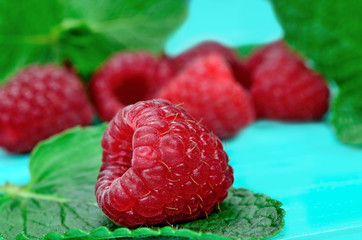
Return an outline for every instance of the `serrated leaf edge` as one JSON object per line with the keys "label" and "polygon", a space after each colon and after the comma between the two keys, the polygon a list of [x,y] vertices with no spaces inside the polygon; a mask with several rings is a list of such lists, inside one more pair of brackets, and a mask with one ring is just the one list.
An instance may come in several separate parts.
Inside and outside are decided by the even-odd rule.
{"label": "serrated leaf edge", "polygon": [[[89,232],[84,231],[79,229],[73,229],[68,231],[62,235],[58,233],[51,232],[43,236],[40,240],[101,240],[105,240],[121,238],[143,238],[159,236],[168,237],[182,237],[188,239],[196,239],[219,240],[245,240],[244,238],[231,238],[223,236],[208,232],[198,232],[179,226],[175,225],[174,227],[168,226],[160,228],[152,228],[142,227],[135,229],[130,229],[125,227],[121,227],[114,230],[113,231],[108,228],[103,226],[96,228]],[[284,218],[286,214],[285,210],[281,208],[283,205],[279,200],[274,200],[278,203],[276,206],[278,214],[282,219],[282,224],[281,228],[272,235],[260,238],[250,238],[246,239],[247,240],[256,240],[269,238],[278,234],[282,231],[285,222]],[[16,240],[32,240],[22,233],[17,235]],[[266,197],[271,198],[267,194]]]}
{"label": "serrated leaf edge", "polygon": [[[181,229],[175,229],[169,226],[163,227],[157,230],[145,227],[132,230],[124,227],[116,229],[112,231],[107,228],[102,226],[94,229],[88,233],[78,229],[74,229],[67,232],[63,235],[57,233],[51,232],[44,236],[39,240],[69,240],[73,239],[90,240],[105,240],[121,238],[143,238],[159,236],[170,237],[182,237],[188,239],[197,239],[220,240],[241,240],[241,238],[234,239],[207,232],[197,232],[187,229],[179,228]],[[16,238],[16,240],[32,240],[21,233]],[[283,229],[281,229],[273,235],[266,237],[268,238],[277,235]],[[255,238],[251,238],[247,240],[259,240]],[[263,237],[258,239],[264,239]]]}

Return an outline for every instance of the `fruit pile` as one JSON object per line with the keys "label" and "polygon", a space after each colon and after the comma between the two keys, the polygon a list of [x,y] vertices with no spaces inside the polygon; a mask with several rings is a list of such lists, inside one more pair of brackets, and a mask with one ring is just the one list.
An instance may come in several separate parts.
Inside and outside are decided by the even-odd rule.
{"label": "fruit pile", "polygon": [[38,142],[75,125],[89,125],[95,111],[101,120],[110,122],[101,142],[103,153],[102,163],[95,190],[98,205],[109,218],[120,225],[132,227],[143,225],[168,224],[179,221],[192,220],[210,214],[216,206],[224,200],[233,181],[233,170],[220,140],[230,138],[257,119],[270,119],[286,121],[305,121],[322,119],[328,108],[329,91],[322,76],[307,67],[304,59],[288,47],[282,40],[268,45],[253,52],[247,60],[241,60],[233,50],[216,42],[204,42],[175,57],[166,56],[156,57],[146,52],[121,52],[113,55],[93,73],[88,88],[83,86],[78,76],[69,67],[65,68],[49,64],[41,66],[33,65],[24,69],[10,79],[8,84],[0,89],[0,146],[13,153],[29,152]]}
{"label": "fruit pile", "polygon": [[[233,136],[256,119],[270,119],[286,121],[305,121],[322,119],[328,108],[329,91],[322,76],[307,67],[304,59],[288,47],[284,41],[278,41],[265,46],[253,52],[246,61],[241,60],[233,50],[216,42],[204,42],[174,57],[164,56],[157,58],[146,52],[122,52],[111,56],[95,73],[91,79],[88,94],[75,73],[68,69],[51,65],[31,66],[21,71],[10,79],[8,84],[0,89],[0,146],[13,153],[27,153],[40,141],[65,129],[78,125],[86,125],[91,123],[91,102],[102,121],[109,121],[125,106],[144,100],[163,98],[180,105],[188,111],[196,120],[201,122],[220,138],[225,139]],[[89,95],[91,100],[87,100]]]}

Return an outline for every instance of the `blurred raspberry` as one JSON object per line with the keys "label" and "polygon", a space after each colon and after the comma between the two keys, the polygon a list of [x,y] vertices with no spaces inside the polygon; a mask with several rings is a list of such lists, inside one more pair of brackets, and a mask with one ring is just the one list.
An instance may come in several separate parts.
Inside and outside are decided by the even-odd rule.
{"label": "blurred raspberry", "polygon": [[137,52],[133,53],[125,52],[121,52],[110,57],[92,78],[90,89],[93,101],[100,117],[102,120],[107,121],[111,120],[116,114],[120,110],[127,105],[143,100],[152,99],[159,89],[173,76],[173,72],[169,66],[167,61],[157,59],[148,53],[144,52]]}
{"label": "blurred raspberry", "polygon": [[287,47],[286,43],[279,41],[266,46],[255,52],[249,60],[247,65],[252,71],[253,84],[251,91],[254,104],[258,117],[262,118],[289,121],[300,121],[317,120],[322,118],[328,110],[329,92],[325,79],[318,73],[307,68],[302,57]]}
{"label": "blurred raspberry", "polygon": [[223,57],[216,54],[212,54],[199,58],[192,62],[178,75],[167,85],[160,91],[158,97],[169,100],[176,104],[182,103],[184,108],[199,121],[200,120],[212,131],[221,138],[228,138],[234,135],[242,128],[253,122],[254,118],[254,110],[248,93],[243,89],[241,85],[236,82],[228,66]]}
{"label": "blurred raspberry", "polygon": [[176,72],[178,72],[185,68],[187,65],[197,58],[206,56],[211,53],[218,54],[224,58],[232,72],[234,78],[246,88],[248,88],[251,86],[251,82],[250,75],[244,64],[241,59],[239,59],[236,53],[232,49],[214,41],[205,41],[189,49],[177,56],[173,58],[169,56],[169,60]]}
{"label": "blurred raspberry", "polygon": [[7,85],[0,89],[0,145],[10,152],[17,153],[22,153],[29,152],[38,142],[75,125],[86,125],[91,122],[92,112],[82,85],[79,80],[74,74],[67,70],[53,65],[48,65],[40,66],[34,65],[24,69],[13,77]]}

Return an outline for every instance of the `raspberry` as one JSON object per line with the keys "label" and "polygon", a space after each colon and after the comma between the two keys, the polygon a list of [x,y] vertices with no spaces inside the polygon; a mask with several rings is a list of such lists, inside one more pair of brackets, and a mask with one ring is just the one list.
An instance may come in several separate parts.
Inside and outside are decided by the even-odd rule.
{"label": "raspberry", "polygon": [[258,51],[251,59],[249,65],[252,69],[253,85],[251,91],[257,115],[261,118],[289,121],[298,121],[317,120],[322,118],[328,109],[329,91],[324,79],[321,75],[307,68],[302,58],[288,48],[284,42],[276,42]]}
{"label": "raspberry", "polygon": [[191,220],[210,214],[215,206],[224,200],[233,181],[233,169],[228,163],[228,158],[219,139],[200,124],[183,109],[165,100],[152,100],[135,103],[126,107],[113,118],[105,132],[101,143],[103,150],[102,164],[95,189],[96,198],[99,206],[108,217],[119,225],[130,227],[142,225],[167,224],[183,220]]}
{"label": "raspberry", "polygon": [[71,72],[51,64],[42,66],[35,65],[27,67],[13,77],[7,85],[0,89],[0,145],[10,152],[17,153],[22,153],[29,152],[38,142],[75,125],[86,125],[91,122],[92,112],[83,88],[78,78]]}
{"label": "raspberry", "polygon": [[132,53],[123,52],[111,56],[92,78],[90,90],[97,111],[101,119],[105,121],[111,120],[116,114],[120,110],[127,105],[132,104],[141,100],[152,99],[158,90],[173,74],[173,72],[168,64],[165,60],[158,60],[148,53],[144,52]]}
{"label": "raspberry", "polygon": [[221,55],[225,60],[231,69],[235,79],[245,87],[249,88],[251,84],[251,80],[250,75],[248,71],[245,66],[237,56],[233,50],[217,42],[211,41],[206,41],[197,45],[177,56],[169,59],[169,60],[175,71],[179,71],[183,69],[193,60],[199,57],[202,57],[211,53],[215,53]]}
{"label": "raspberry", "polygon": [[159,93],[158,97],[169,100],[175,104],[184,103],[184,107],[198,120],[202,120],[204,124],[220,138],[227,138],[233,136],[242,128],[254,121],[254,112],[249,95],[234,79],[230,70],[222,57],[215,54],[211,54],[197,59],[190,64],[178,75],[165,86]]}
{"label": "raspberry", "polygon": [[294,53],[286,49],[286,47],[284,41],[280,40],[275,42],[274,42],[264,46],[252,52],[247,60],[245,65],[246,67],[251,73],[255,71],[255,70],[264,60],[270,56],[277,54],[281,54],[285,56],[289,55],[294,57]]}

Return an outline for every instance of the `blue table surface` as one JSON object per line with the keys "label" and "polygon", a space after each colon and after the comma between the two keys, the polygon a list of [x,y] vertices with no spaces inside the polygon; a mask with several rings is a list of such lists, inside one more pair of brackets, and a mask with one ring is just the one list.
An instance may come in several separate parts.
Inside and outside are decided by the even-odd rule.
{"label": "blue table surface", "polygon": [[[243,131],[233,139],[225,142],[225,147],[230,157],[230,161],[235,171],[235,186],[248,188],[256,192],[262,192],[283,202],[287,215],[285,219],[286,223],[283,231],[271,239],[329,239],[333,240],[342,239],[356,240],[362,238],[362,150],[341,144],[336,138],[327,121],[316,123],[286,123],[267,121],[258,121]],[[265,0],[228,0],[227,5],[224,1],[210,0],[191,0],[189,16],[187,20],[169,40],[166,47],[167,51],[171,54],[176,54],[190,46],[203,40],[212,39],[217,40],[231,46],[239,46],[245,44],[270,42],[281,37],[283,33],[276,20],[269,2]],[[27,167],[29,155],[10,156],[0,150],[0,185],[7,181],[19,184],[26,184],[29,180],[29,175]]]}

